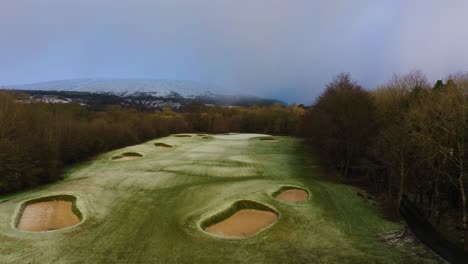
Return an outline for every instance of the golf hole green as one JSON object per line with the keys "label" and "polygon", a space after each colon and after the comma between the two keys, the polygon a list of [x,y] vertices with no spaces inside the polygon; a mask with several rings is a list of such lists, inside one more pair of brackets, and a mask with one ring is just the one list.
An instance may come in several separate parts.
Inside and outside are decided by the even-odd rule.
{"label": "golf hole green", "polygon": [[16,226],[20,230],[34,232],[41,232],[61,229],[76,225],[81,221],[82,216],[76,205],[76,197],[69,195],[59,195],[57,196],[53,196],[45,197],[28,201],[23,204],[20,210]]}
{"label": "golf hole green", "polygon": [[126,152],[116,156],[112,157],[112,160],[115,161],[120,161],[131,160],[143,157],[143,155],[139,153],[133,152]]}
{"label": "golf hole green", "polygon": [[219,237],[228,238],[245,238],[255,234],[261,230],[273,224],[278,217],[277,212],[271,208],[263,204],[251,201],[244,200],[242,201],[238,201],[231,206],[230,208],[215,215],[203,222],[201,227],[204,231]]}
{"label": "golf hole green", "polygon": [[157,147],[167,148],[171,148],[174,146],[164,143],[158,142],[153,144]]}
{"label": "golf hole green", "polygon": [[275,193],[274,197],[277,199],[289,202],[300,202],[305,201],[309,199],[309,194],[306,190],[294,187],[284,187],[279,190],[279,191]]}

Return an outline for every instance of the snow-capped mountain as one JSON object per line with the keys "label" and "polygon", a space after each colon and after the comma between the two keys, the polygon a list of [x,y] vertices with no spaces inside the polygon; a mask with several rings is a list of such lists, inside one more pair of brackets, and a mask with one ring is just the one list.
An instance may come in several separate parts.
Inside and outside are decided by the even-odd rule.
{"label": "snow-capped mountain", "polygon": [[205,96],[217,92],[217,87],[192,81],[176,80],[139,79],[112,79],[89,78],[85,79],[78,79],[51,81],[28,84],[12,85],[7,85],[3,88],[19,90],[42,90],[65,91],[90,92],[122,94],[149,93],[155,96],[162,97],[168,96],[173,92],[175,92],[186,98],[193,98],[199,96]]}

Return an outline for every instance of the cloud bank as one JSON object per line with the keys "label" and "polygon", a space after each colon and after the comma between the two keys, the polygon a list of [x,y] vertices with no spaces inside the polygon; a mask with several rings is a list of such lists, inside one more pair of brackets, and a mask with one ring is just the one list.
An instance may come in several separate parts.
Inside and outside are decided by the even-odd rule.
{"label": "cloud bank", "polygon": [[413,69],[420,69],[433,79],[441,78],[450,72],[468,69],[468,30],[467,1],[459,0],[448,1],[428,0],[403,1],[343,0],[313,1],[248,0],[230,1],[186,0],[136,0],[130,1],[108,0],[86,0],[74,1],[52,0],[18,0],[0,2],[0,84],[9,84],[86,77],[150,78],[192,80],[220,85],[228,91],[281,99],[290,102],[311,103],[333,76],[342,71],[350,72],[363,86],[370,88],[389,79],[393,73],[400,73]]}

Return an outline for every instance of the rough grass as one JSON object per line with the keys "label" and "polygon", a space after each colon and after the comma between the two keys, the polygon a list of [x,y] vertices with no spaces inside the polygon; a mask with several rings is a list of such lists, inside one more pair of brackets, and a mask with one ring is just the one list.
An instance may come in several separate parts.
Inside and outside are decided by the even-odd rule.
{"label": "rough grass", "polygon": [[223,221],[233,215],[237,212],[243,209],[255,209],[261,211],[267,211],[272,212],[278,215],[278,212],[268,206],[258,202],[247,200],[240,200],[235,202],[229,207],[206,219],[201,222],[200,227],[203,229],[210,226]]}
{"label": "rough grass", "polygon": [[15,217],[14,225],[15,227],[17,226],[22,215],[24,210],[28,205],[41,202],[54,201],[67,201],[72,202],[72,210],[73,212],[78,218],[81,222],[83,220],[83,216],[81,212],[76,205],[77,200],[76,196],[63,194],[64,195],[55,195],[42,197],[33,199],[23,202]]}
{"label": "rough grass", "polygon": [[[163,152],[154,147],[154,140],[101,155],[90,161],[71,167],[64,175],[66,180],[0,198],[0,263],[282,263],[431,263],[435,261],[414,256],[412,247],[396,248],[380,240],[378,235],[402,229],[401,224],[387,221],[382,217],[379,209],[357,195],[355,188],[322,180],[318,166],[305,150],[301,140],[288,137],[277,137],[281,140],[276,144],[265,144],[259,140],[248,140],[262,135],[214,135],[211,140],[202,140],[198,137],[182,138],[171,136],[157,140],[179,147]],[[47,232],[43,234],[20,232],[11,224],[19,207],[25,201],[42,196],[48,196],[69,193],[78,197],[77,204],[86,219],[79,225],[59,232]],[[200,227],[200,223],[241,200],[255,201],[273,208],[280,215],[274,225],[254,236],[234,241],[208,235]],[[313,200],[295,204],[286,204],[271,196],[281,186],[301,186],[308,191]],[[131,162],[113,162],[110,158],[125,152],[137,152],[144,155],[146,159],[136,159]]]}

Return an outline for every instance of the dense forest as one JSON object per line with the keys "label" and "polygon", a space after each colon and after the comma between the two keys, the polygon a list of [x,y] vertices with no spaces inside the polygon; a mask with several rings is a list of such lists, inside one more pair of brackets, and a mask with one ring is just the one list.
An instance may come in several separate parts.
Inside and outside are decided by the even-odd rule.
{"label": "dense forest", "polygon": [[448,76],[445,82],[439,80],[432,86],[421,72],[415,71],[402,76],[396,76],[387,84],[370,91],[365,90],[347,74],[341,74],[328,84],[325,91],[305,114],[302,120],[302,133],[315,147],[323,161],[338,170],[344,181],[358,185],[366,189],[370,195],[377,196],[384,206],[389,216],[396,216],[403,197],[406,196],[419,207],[430,221],[434,225],[453,241],[466,244],[464,249],[468,249],[468,239],[464,239],[467,234],[466,167],[467,112],[468,74],[461,73]]}
{"label": "dense forest", "polygon": [[466,168],[467,110],[468,74],[461,73],[448,76],[445,80],[431,84],[421,72],[415,72],[395,77],[386,84],[371,90],[365,90],[347,74],[340,74],[328,84],[324,92],[311,106],[281,105],[238,107],[208,106],[201,102],[194,102],[184,105],[177,113],[169,109],[150,111],[115,105],[97,109],[77,104],[17,103],[17,93],[0,92],[0,195],[61,179],[62,169],[67,165],[86,159],[103,152],[173,133],[192,132],[216,133],[233,132],[267,133],[271,134],[302,136],[311,144],[323,163],[336,171],[340,181],[356,185],[366,190],[366,195],[382,204],[388,217],[397,217],[403,197],[407,197],[423,211],[428,220],[451,240],[468,247],[468,241],[465,237],[467,226]]}

